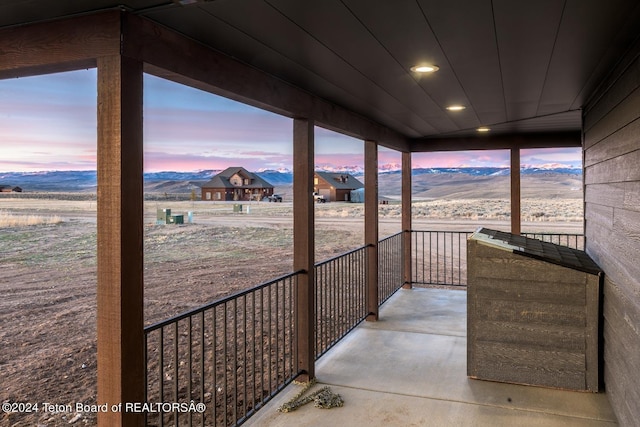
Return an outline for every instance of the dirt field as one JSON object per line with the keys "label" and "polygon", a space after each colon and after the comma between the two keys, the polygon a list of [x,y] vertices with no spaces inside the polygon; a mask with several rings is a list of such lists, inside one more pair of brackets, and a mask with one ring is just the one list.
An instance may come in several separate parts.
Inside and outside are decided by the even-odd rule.
{"label": "dirt field", "polygon": [[[0,402],[39,403],[38,413],[29,414],[1,411],[0,426],[61,426],[76,418],[75,425],[95,425],[95,414],[75,411],[76,403],[95,404],[96,396],[96,302],[96,201],[23,199],[0,198],[0,211],[16,215],[59,216],[63,222],[50,225],[15,226],[0,228],[0,260],[2,266],[0,278],[0,347]],[[243,213],[233,213],[233,203],[171,202],[146,202],[145,210],[145,323],[149,324],[292,271],[292,207],[290,203],[252,203],[243,205]],[[421,202],[414,204],[414,229],[470,231],[483,225],[508,230],[505,214],[508,204],[470,199],[456,203]],[[359,246],[363,243],[363,206],[343,203],[329,203],[316,208],[316,259],[320,261]],[[525,216],[524,231],[538,231],[582,233],[581,202],[536,201],[531,211],[544,214]],[[392,204],[380,207],[380,237],[400,231],[400,206]],[[157,208],[171,208],[174,213],[193,212],[194,224],[180,225],[155,225]],[[44,402],[57,405],[72,405],[73,411],[55,412],[52,406],[44,407]]]}

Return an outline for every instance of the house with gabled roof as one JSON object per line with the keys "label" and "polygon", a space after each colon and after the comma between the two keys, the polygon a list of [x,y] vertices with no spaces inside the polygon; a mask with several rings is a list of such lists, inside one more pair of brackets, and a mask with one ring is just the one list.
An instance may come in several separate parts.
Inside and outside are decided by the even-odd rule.
{"label": "house with gabled roof", "polygon": [[322,172],[316,171],[314,174],[314,191],[323,196],[330,201],[351,201],[351,191],[358,189],[364,188],[364,184],[351,175],[346,173],[338,173]]}
{"label": "house with gabled roof", "polygon": [[0,185],[0,192],[22,192],[22,188],[18,186],[2,185]]}
{"label": "house with gabled roof", "polygon": [[201,186],[201,199],[204,201],[241,201],[260,200],[273,194],[274,186],[256,174],[252,173],[241,167],[229,167],[216,175],[209,181]]}

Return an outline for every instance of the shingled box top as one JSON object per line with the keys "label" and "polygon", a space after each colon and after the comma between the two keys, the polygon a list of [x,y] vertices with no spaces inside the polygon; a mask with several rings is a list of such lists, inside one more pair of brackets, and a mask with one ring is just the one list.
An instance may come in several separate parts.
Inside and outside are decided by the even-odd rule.
{"label": "shingled box top", "polygon": [[514,253],[533,258],[592,274],[602,274],[603,272],[597,264],[583,251],[543,241],[509,233],[485,228],[481,228],[471,235],[469,239],[476,240],[482,244],[504,249],[510,250]]}

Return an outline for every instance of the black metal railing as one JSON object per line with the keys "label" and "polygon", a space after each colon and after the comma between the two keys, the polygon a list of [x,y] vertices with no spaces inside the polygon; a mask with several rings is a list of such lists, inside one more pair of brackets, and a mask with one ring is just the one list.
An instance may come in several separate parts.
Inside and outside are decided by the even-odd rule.
{"label": "black metal railing", "polygon": [[580,250],[584,250],[584,235],[582,234],[551,233],[521,233],[522,237],[523,236],[540,240]]}
{"label": "black metal railing", "polygon": [[403,285],[403,269],[402,232],[398,233],[380,240],[378,246],[378,304],[381,305]]}
{"label": "black metal railing", "polygon": [[466,240],[473,232],[437,231],[412,231],[412,283],[421,284],[455,286],[466,286]]}
{"label": "black metal railing", "polygon": [[[467,252],[466,243],[472,232],[442,231],[412,231],[412,282],[417,285],[466,286],[467,262],[466,256]],[[546,233],[522,233],[523,236],[537,239],[577,249],[584,250],[584,235],[580,234]]]}
{"label": "black metal railing", "polygon": [[238,425],[297,376],[294,308],[297,279],[300,272],[295,272],[145,328],[146,360],[146,402],[157,404],[168,402],[185,405],[172,411],[165,407],[160,411],[147,413],[147,425],[160,426],[170,425],[221,426]]}
{"label": "black metal railing", "polygon": [[[298,277],[303,271],[298,271],[145,328],[146,400],[148,404],[166,404],[159,410],[147,410],[147,426],[180,426],[239,425],[297,376],[295,306]],[[316,354],[317,359],[366,318],[367,268],[371,246],[364,246],[315,265],[316,304],[315,308]],[[429,231],[412,231],[412,281],[416,284],[466,286],[466,241],[473,232]],[[378,247],[378,300],[380,305],[403,285],[403,241],[402,232],[380,240]],[[584,246],[584,236],[576,234],[523,233],[523,235],[579,249]],[[166,403],[181,405],[169,409]]]}
{"label": "black metal railing", "polygon": [[316,304],[315,310],[316,328],[315,326],[316,360],[364,319],[367,313],[365,299],[367,276],[368,247],[364,246],[316,264],[315,269]]}
{"label": "black metal railing", "polygon": [[[303,271],[298,271],[145,328],[146,387],[146,402],[156,404],[169,402],[184,405],[172,411],[164,407],[160,411],[147,413],[147,425],[160,426],[235,426],[241,424],[267,401],[297,376],[295,306],[298,277]],[[367,268],[370,245],[358,248],[315,265],[316,305],[315,309],[316,353],[317,359],[360,323],[367,315],[366,300]],[[378,249],[379,273],[379,300],[381,304],[402,286],[402,237],[399,233],[380,241]]]}
{"label": "black metal railing", "polygon": [[[368,252],[369,246],[365,246],[316,264],[315,269],[316,291],[316,359],[321,356],[360,323],[367,316],[366,295]],[[402,262],[402,233],[398,233],[378,241],[378,305],[382,304],[403,285]]]}

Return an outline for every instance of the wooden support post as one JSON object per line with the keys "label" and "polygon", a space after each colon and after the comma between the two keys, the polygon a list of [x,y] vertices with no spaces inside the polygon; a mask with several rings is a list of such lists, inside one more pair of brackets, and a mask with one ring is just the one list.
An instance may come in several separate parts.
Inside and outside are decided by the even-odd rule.
{"label": "wooden support post", "polygon": [[294,229],[294,271],[302,270],[305,272],[298,276],[296,310],[297,342],[297,353],[298,369],[301,373],[299,380],[308,381],[315,377],[315,281],[314,259],[315,255],[314,230],[314,209],[312,193],[313,189],[314,154],[314,126],[312,120],[300,119],[294,119],[293,144],[294,181],[293,185]]}
{"label": "wooden support post", "polygon": [[401,191],[402,209],[402,233],[403,269],[403,279],[404,281],[403,288],[408,289],[412,289],[412,211],[412,191],[411,168],[411,152],[402,152],[402,187]]}
{"label": "wooden support post", "polygon": [[[117,55],[98,58],[97,177],[98,183],[97,218],[97,403],[113,405],[144,401],[145,393],[143,310],[143,120],[142,107],[143,75],[141,62]],[[110,410],[98,413],[98,425],[103,426],[143,426],[144,414]]]}
{"label": "wooden support post", "polygon": [[511,233],[516,234],[521,234],[521,191],[520,168],[520,152],[519,148],[511,148],[511,165],[510,169],[511,185]]}
{"label": "wooden support post", "polygon": [[367,252],[368,258],[367,272],[366,301],[368,314],[366,318],[367,321],[374,321],[378,320],[378,246],[379,235],[378,214],[378,147],[376,142],[372,141],[365,141],[365,175],[365,241],[365,245],[368,245]]}

